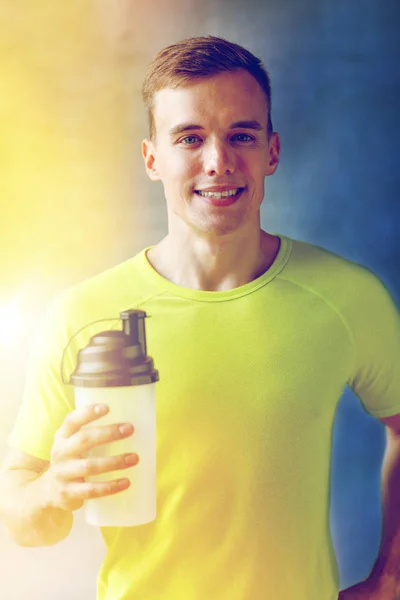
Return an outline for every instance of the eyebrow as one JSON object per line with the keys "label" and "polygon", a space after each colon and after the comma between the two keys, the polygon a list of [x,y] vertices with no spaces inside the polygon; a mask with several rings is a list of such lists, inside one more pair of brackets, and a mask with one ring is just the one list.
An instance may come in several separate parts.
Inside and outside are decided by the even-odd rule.
{"label": "eyebrow", "polygon": [[[258,121],[254,120],[247,120],[245,121],[240,121],[232,123],[229,128],[232,129],[238,128],[245,129],[260,131],[264,128]],[[172,136],[186,131],[201,130],[205,129],[202,126],[194,124],[188,123],[183,123],[175,126],[169,130],[169,135]]]}

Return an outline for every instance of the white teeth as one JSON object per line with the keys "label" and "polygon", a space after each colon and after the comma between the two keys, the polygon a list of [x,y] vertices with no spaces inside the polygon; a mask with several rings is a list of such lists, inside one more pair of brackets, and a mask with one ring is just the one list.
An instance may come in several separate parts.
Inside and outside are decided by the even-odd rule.
{"label": "white teeth", "polygon": [[233,196],[237,194],[240,188],[236,188],[225,192],[208,192],[198,191],[198,192],[201,196],[208,197],[212,197],[218,199],[225,197]]}

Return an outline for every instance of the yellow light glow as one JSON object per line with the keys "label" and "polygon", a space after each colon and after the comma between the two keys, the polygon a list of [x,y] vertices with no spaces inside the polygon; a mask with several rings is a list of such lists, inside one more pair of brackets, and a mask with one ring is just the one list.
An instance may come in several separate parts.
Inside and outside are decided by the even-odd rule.
{"label": "yellow light glow", "polygon": [[0,304],[0,347],[10,349],[15,349],[21,342],[27,323],[27,319],[22,309],[20,299],[17,297],[6,303]]}

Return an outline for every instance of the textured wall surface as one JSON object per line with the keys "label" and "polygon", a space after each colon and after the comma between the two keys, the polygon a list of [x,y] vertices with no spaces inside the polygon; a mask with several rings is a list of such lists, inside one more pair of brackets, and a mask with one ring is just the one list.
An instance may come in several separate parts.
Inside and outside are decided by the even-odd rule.
{"label": "textured wall surface", "polygon": [[[268,179],[261,221],[265,229],[315,243],[367,266],[378,274],[398,301],[400,294],[399,260],[400,256],[399,227],[398,110],[400,95],[398,28],[400,13],[396,0],[303,0],[264,0],[203,0],[159,0],[148,2],[129,0],[94,0],[51,3],[44,0],[0,0],[0,159],[0,322],[4,304],[17,297],[25,328],[5,339],[5,319],[0,323],[0,409],[0,460],[6,451],[6,440],[18,408],[24,380],[30,333],[55,292],[121,261],[164,236],[167,225],[161,185],[148,182],[141,162],[140,141],[148,133],[139,89],[147,66],[157,50],[184,37],[211,33],[242,44],[263,58],[273,81],[273,123],[282,140],[282,161],[275,176]],[[366,576],[376,553],[380,534],[380,467],[384,445],[384,431],[378,422],[364,414],[357,399],[346,391],[337,410],[333,456],[331,521],[343,588]],[[99,532],[85,524],[80,513],[69,538],[54,548],[20,549],[0,530],[1,597],[5,600],[35,599],[46,600],[82,600],[95,597],[95,579],[104,551]]]}

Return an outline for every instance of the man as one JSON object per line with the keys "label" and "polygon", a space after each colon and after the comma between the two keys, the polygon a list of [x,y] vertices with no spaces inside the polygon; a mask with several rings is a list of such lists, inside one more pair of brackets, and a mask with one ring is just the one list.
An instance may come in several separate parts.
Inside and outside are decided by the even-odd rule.
{"label": "man", "polygon": [[[59,376],[62,353],[70,338],[83,327],[71,344],[64,365],[73,372],[77,352],[100,327],[91,322],[116,316],[124,309],[140,308],[152,316],[147,325],[148,347],[161,376],[157,388],[157,520],[141,527],[101,529],[108,551],[97,582],[99,600],[259,600],[333,600],[338,598],[338,574],[329,528],[329,488],[331,437],[336,406],[346,384],[359,396],[364,408],[387,425],[388,441],[383,477],[384,529],[379,556],[368,580],[339,593],[340,600],[394,600],[400,579],[399,474],[400,467],[399,318],[392,300],[381,282],[368,270],[318,247],[260,230],[260,208],[264,194],[264,179],[275,172],[279,159],[279,135],[272,130],[270,82],[262,63],[245,49],[216,37],[187,39],[160,52],[151,65],[142,90],[149,116],[150,135],[142,147],[146,170],[152,180],[162,182],[168,209],[168,232],[164,239],[131,259],[61,294],[53,305],[32,358],[22,407],[9,442],[12,447],[3,467],[1,505],[3,519],[15,541],[23,545],[53,544],[69,535],[74,513],[88,499],[125,491],[129,480],[90,484],[85,476],[127,467],[125,457],[87,461],[81,456],[91,447],[134,433],[134,422],[124,428],[96,426],[96,421],[108,408],[75,410],[72,387],[63,385]],[[136,465],[140,457],[132,454],[128,466]],[[80,427],[91,423],[84,436]]]}

